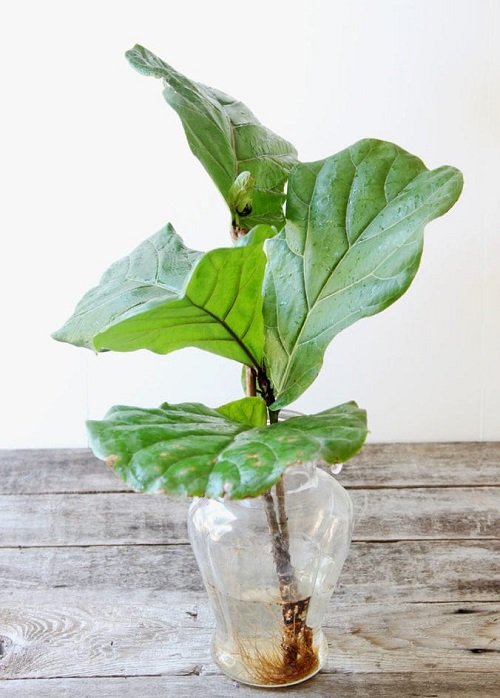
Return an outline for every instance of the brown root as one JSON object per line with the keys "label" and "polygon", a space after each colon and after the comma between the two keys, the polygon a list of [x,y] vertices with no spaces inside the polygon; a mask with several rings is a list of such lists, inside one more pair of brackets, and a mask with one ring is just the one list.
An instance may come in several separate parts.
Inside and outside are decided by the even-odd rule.
{"label": "brown root", "polygon": [[263,653],[258,647],[239,642],[239,651],[242,661],[249,676],[259,684],[268,685],[279,685],[298,682],[315,673],[320,665],[317,652],[313,646],[313,630],[305,622],[310,598],[283,604],[282,613],[284,622],[281,641]]}

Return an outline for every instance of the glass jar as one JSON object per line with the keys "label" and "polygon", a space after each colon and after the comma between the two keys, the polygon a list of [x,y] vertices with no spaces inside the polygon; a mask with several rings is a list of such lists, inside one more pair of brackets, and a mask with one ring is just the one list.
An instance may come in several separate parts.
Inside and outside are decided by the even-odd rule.
{"label": "glass jar", "polygon": [[289,465],[280,481],[266,495],[240,500],[196,498],[190,507],[188,519],[189,536],[216,620],[216,629],[212,647],[214,660],[225,674],[238,681],[257,686],[281,686],[295,684],[312,676],[320,670],[326,660],[328,648],[321,625],[349,548],[352,529],[352,503],[348,494],[332,475],[314,464]]}

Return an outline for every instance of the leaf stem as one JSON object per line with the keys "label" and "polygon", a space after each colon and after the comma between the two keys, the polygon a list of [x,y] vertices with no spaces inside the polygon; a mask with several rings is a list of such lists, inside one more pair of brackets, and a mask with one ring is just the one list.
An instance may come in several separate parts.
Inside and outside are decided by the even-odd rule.
{"label": "leaf stem", "polygon": [[251,367],[247,366],[245,374],[246,390],[246,395],[249,397],[256,397],[256,374],[255,370]]}

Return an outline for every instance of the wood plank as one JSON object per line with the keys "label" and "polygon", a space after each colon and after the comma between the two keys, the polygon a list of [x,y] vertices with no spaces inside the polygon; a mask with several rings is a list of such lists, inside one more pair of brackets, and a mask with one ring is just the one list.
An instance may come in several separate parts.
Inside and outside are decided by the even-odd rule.
{"label": "wood plank", "polygon": [[146,496],[135,493],[108,493],[91,495],[72,494],[60,495],[16,495],[0,497],[0,507],[2,527],[0,547],[15,546],[141,544],[187,543],[186,515],[190,503],[187,499],[157,495]]}
{"label": "wood plank", "polygon": [[116,491],[122,491],[130,489],[103,462],[94,457],[89,449],[28,449],[24,450],[0,450],[0,494],[85,493]]}
{"label": "wood plank", "polygon": [[490,485],[495,486],[500,485],[500,442],[457,442],[453,443],[405,443],[367,444],[358,455],[346,464],[339,479],[345,487],[421,487]]}
{"label": "wood plank", "polygon": [[436,539],[479,539],[498,538],[500,534],[500,487],[476,487],[472,488],[429,488],[360,490],[350,490],[355,512],[355,524],[354,539],[361,540]]}
{"label": "wood plank", "polygon": [[[78,599],[78,593],[70,604],[55,603],[48,594],[45,604],[3,604],[0,610],[0,623],[3,653],[0,663],[0,674],[4,679],[85,676],[119,676],[211,674],[220,673],[208,654],[213,628],[207,624],[209,613],[205,599],[195,595],[165,593],[160,604],[134,604],[125,593],[87,605]],[[371,604],[348,607],[343,604],[331,604],[324,628],[330,645],[330,655],[325,669],[326,673],[347,672],[367,673],[432,672],[494,672],[500,670],[500,603],[460,604]]]}
{"label": "wood plank", "polygon": [[[384,543],[354,543],[344,568],[336,594],[337,598],[348,604],[390,600],[444,602],[500,600],[500,541],[401,541]],[[75,591],[92,590],[98,596],[110,592],[118,594],[123,590],[161,592],[165,590],[203,592],[201,578],[190,546],[145,546],[121,546],[0,549],[0,603],[11,594],[18,600],[30,598],[37,590],[52,589],[53,598],[64,598]]]}
{"label": "wood plank", "polygon": [[[0,675],[2,691],[8,696],[56,696],[131,695],[173,695],[254,696],[257,691],[238,686],[221,675],[208,656],[213,621],[192,554],[186,543],[185,518],[189,501],[161,496],[145,497],[124,491],[124,485],[83,448],[79,450],[0,452],[0,513],[2,524],[0,543]],[[344,484],[352,489],[357,519],[354,544],[325,625],[332,652],[325,672],[300,688],[281,691],[287,695],[393,696],[466,696],[497,697],[500,692],[500,588],[500,487],[500,444],[371,444],[341,473]],[[276,695],[274,691],[259,691],[259,695]]]}
{"label": "wood plank", "polygon": [[343,673],[329,674],[321,673],[309,681],[294,687],[278,690],[254,689],[236,683],[225,677],[216,675],[211,676],[203,675],[177,676],[81,679],[17,680],[5,681],[2,686],[2,698],[85,698],[101,696],[105,698],[156,698],[161,695],[170,698],[195,698],[199,696],[206,698],[272,698],[283,695],[289,698],[317,697],[362,698],[489,698],[497,698],[500,693],[500,674],[494,673],[432,672],[434,673],[348,674]]}
{"label": "wood plank", "polygon": [[[0,509],[2,520],[1,546],[24,546],[150,544],[185,543],[187,539],[185,523],[189,500],[161,495],[144,496],[136,493],[107,493],[91,495],[72,494],[60,495],[12,495],[0,497]],[[370,490],[352,490],[356,521],[354,533],[354,540],[451,539],[498,539],[500,535],[500,488],[481,487],[477,488],[430,488]]]}
{"label": "wood plank", "polygon": [[[339,478],[345,487],[419,487],[491,485],[500,485],[500,442],[463,442],[459,443],[425,443],[369,444],[364,447],[360,454],[346,464]],[[126,485],[86,449],[40,449],[36,450],[0,450],[0,494],[111,492],[127,490]]]}

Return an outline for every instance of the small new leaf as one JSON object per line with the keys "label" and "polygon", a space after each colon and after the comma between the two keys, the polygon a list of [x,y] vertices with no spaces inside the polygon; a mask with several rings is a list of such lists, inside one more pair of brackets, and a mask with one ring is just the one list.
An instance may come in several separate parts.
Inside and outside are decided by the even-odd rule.
{"label": "small new leaf", "polygon": [[240,225],[241,218],[248,217],[252,211],[252,202],[253,192],[255,185],[255,180],[249,172],[242,172],[234,181],[229,191],[228,199],[228,203],[231,213],[233,224]]}
{"label": "small new leaf", "polygon": [[157,409],[117,406],[112,408],[102,421],[87,422],[91,445],[96,456],[104,460],[133,488],[142,492],[165,492],[195,496],[242,498],[258,496],[268,490],[281,476],[286,467],[294,463],[315,461],[330,464],[343,462],[353,456],[361,447],[366,437],[366,413],[350,402],[311,416],[294,417],[274,425],[249,428],[248,419],[262,418],[263,402],[258,398],[247,398],[215,410],[196,403],[170,405],[166,403]]}
{"label": "small new leaf", "polygon": [[241,423],[249,427],[257,427],[264,426],[267,422],[267,411],[265,403],[263,399],[259,397],[247,397],[227,403],[217,408],[218,412],[231,421]]}

